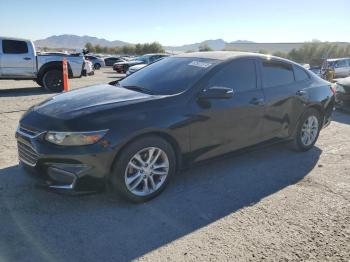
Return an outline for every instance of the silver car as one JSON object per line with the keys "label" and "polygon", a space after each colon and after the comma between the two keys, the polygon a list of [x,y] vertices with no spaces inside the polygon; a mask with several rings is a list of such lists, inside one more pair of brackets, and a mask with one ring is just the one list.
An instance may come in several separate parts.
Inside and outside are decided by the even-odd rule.
{"label": "silver car", "polygon": [[135,72],[146,66],[148,64],[140,64],[132,66],[131,66],[126,73],[127,76],[134,73]]}
{"label": "silver car", "polygon": [[95,70],[99,70],[101,67],[105,67],[105,63],[104,59],[100,58],[96,56],[90,55],[85,55],[85,59],[90,61],[93,65]]}
{"label": "silver car", "polygon": [[334,59],[329,59],[325,60],[322,66],[322,72],[323,74],[326,70],[327,69],[333,69],[334,71],[334,78],[342,78],[350,76],[350,58],[338,58]]}

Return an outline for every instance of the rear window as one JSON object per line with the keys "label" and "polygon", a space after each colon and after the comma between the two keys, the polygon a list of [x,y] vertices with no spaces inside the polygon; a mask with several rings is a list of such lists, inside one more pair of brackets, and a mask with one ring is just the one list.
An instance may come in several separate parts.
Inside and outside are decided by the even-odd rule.
{"label": "rear window", "polygon": [[216,64],[220,62],[218,60],[199,58],[171,57],[167,57],[140,70],[127,77],[119,82],[120,85],[126,87],[140,87],[149,91],[153,94],[162,95],[170,95],[179,93],[189,89],[211,69]]}
{"label": "rear window", "polygon": [[3,54],[21,54],[28,53],[28,47],[26,42],[25,41],[9,40],[3,40],[2,43]]}
{"label": "rear window", "polygon": [[340,60],[336,63],[336,67],[342,68],[343,67],[348,67],[349,65],[347,60]]}
{"label": "rear window", "polygon": [[263,61],[262,74],[263,72],[263,84],[266,88],[286,85],[290,84],[294,82],[294,77],[293,68],[291,64],[282,62],[281,61],[267,60],[268,61]]}
{"label": "rear window", "polygon": [[300,68],[296,66],[295,66],[294,70],[295,78],[296,81],[303,81],[309,79],[309,76],[304,69]]}

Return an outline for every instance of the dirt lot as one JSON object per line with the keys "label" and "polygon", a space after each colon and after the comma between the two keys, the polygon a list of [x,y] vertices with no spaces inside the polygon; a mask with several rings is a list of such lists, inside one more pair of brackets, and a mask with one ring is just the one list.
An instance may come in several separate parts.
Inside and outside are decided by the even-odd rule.
{"label": "dirt lot", "polygon": [[[153,201],[139,205],[130,204],[120,200],[113,200],[102,194],[74,197],[43,191],[35,187],[34,183],[18,166],[14,134],[19,118],[28,107],[52,95],[39,89],[30,81],[0,81],[0,261],[126,261],[134,259],[144,261],[318,261],[350,261],[350,115],[335,111],[333,123],[322,132],[315,148],[305,154],[291,151],[282,144],[240,155],[213,161],[180,173],[164,193]],[[72,80],[71,85],[75,87],[111,81],[117,77],[109,68],[97,72],[95,76]]]}

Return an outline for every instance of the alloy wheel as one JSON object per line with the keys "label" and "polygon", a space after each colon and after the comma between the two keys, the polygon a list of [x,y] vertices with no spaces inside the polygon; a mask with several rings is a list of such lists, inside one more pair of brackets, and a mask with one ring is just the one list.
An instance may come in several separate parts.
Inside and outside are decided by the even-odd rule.
{"label": "alloy wheel", "polygon": [[156,147],[149,147],[143,149],[139,151],[132,157],[127,166],[125,172],[125,183],[128,190],[133,194],[139,196],[147,196],[157,191],[165,182],[169,172],[169,161],[168,157],[165,152],[161,149]]}
{"label": "alloy wheel", "polygon": [[301,130],[301,141],[304,146],[309,146],[313,143],[314,143],[317,137],[318,133],[319,125],[317,117],[312,115],[307,118],[304,123]]}

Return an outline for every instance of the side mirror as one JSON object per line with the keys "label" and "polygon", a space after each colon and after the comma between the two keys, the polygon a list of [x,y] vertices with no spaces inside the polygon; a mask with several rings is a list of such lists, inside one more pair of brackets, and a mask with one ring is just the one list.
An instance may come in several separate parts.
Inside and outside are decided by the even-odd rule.
{"label": "side mirror", "polygon": [[233,89],[231,88],[216,86],[212,86],[212,87],[205,89],[199,94],[199,98],[202,99],[228,99],[233,97],[234,93]]}

